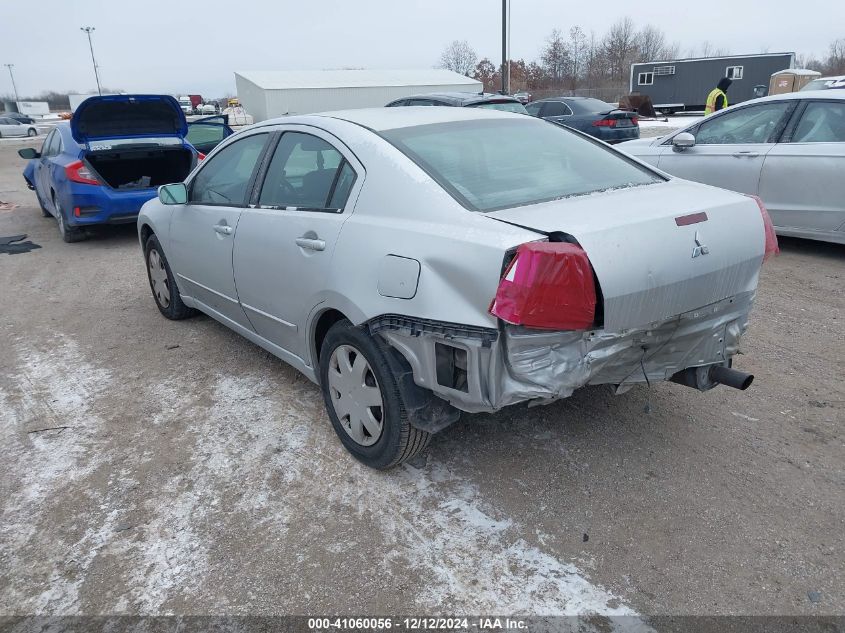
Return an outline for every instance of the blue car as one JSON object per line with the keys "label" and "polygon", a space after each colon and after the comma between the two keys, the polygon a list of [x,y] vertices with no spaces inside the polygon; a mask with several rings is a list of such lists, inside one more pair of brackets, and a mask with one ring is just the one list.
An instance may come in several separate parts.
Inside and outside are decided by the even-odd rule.
{"label": "blue car", "polygon": [[40,152],[32,148],[20,149],[18,155],[29,160],[23,174],[28,187],[35,191],[43,216],[57,218],[59,231],[65,242],[79,241],[87,236],[86,228],[96,225],[134,223],[142,205],[155,196],[159,185],[183,181],[204,154],[233,132],[220,117],[212,117],[189,124],[175,98],[165,95],[115,95],[92,97],[80,104],[69,123],[60,123],[46,138]]}
{"label": "blue car", "polygon": [[594,98],[584,97],[553,97],[531,102],[525,107],[529,114],[575,129],[611,144],[637,139],[641,136],[636,113],[619,109],[615,106]]}

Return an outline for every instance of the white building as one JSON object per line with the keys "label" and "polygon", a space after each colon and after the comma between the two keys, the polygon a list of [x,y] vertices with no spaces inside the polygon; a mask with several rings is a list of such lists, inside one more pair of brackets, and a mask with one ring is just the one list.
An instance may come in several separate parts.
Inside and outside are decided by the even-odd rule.
{"label": "white building", "polygon": [[445,69],[419,70],[327,70],[305,71],[244,71],[235,73],[236,86],[239,100],[249,114],[257,121],[287,115],[302,114],[351,108],[380,107],[395,99],[420,93],[441,92],[481,92],[483,83]]}

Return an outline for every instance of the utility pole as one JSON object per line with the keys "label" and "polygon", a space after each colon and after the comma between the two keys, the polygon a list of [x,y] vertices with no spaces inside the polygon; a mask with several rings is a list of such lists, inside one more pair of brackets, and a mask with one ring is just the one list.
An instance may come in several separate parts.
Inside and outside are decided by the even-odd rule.
{"label": "utility pole", "polygon": [[14,91],[16,104],[19,100],[19,96],[14,79],[12,69],[14,65],[9,63],[3,64],[8,68]]}
{"label": "utility pole", "polygon": [[502,0],[502,47],[501,86],[501,94],[509,94],[509,73],[508,48],[508,0]]}
{"label": "utility pole", "polygon": [[91,34],[95,29],[95,27],[86,26],[88,27],[80,27],[80,30],[86,32],[88,38],[95,75],[96,82],[97,84],[98,94],[102,95],[98,72],[98,69],[94,54],[91,36]]}

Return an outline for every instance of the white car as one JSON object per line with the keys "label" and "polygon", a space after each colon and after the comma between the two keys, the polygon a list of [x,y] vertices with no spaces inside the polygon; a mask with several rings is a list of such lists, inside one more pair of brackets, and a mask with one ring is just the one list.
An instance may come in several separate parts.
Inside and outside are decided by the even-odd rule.
{"label": "white car", "polygon": [[392,466],[424,450],[432,434],[457,421],[460,412],[493,411],[518,402],[548,403],[586,385],[609,384],[620,394],[635,384],[667,380],[703,390],[722,383],[744,390],[754,377],[729,367],[747,325],[763,258],[778,248],[764,208],[752,198],[666,176],[574,130],[531,117],[480,108],[401,107],[357,110],[268,120],[225,139],[183,183],[166,185],[141,209],[138,228],[153,297],[163,316],[180,320],[200,309],[320,383],[330,420],[342,442],[357,459],[378,469]]}
{"label": "white car", "polygon": [[35,125],[23,123],[13,118],[0,116],[0,137],[32,137],[37,136],[38,131]]}
{"label": "white car", "polygon": [[675,176],[761,197],[768,210],[778,234],[845,244],[845,94],[845,90],[819,90],[776,95],[741,103],[699,120],[666,136],[621,143],[618,148]]}

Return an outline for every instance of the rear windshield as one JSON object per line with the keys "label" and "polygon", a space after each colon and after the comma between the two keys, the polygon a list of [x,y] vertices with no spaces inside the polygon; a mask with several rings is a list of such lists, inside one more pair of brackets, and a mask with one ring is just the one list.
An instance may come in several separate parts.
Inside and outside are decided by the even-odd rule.
{"label": "rear windshield", "polygon": [[586,113],[605,113],[617,109],[616,106],[600,100],[592,98],[585,98],[583,99],[572,99],[567,102],[573,109],[575,112]]}
{"label": "rear windshield", "polygon": [[475,104],[471,104],[466,107],[472,107],[497,110],[523,114],[527,114],[527,111],[522,103],[506,101],[504,102],[484,102]]}
{"label": "rear windshield", "polygon": [[645,185],[664,181],[662,177],[605,147],[561,126],[532,118],[510,120],[458,121],[382,131],[381,135],[408,156],[469,210],[490,211],[613,189]]}

